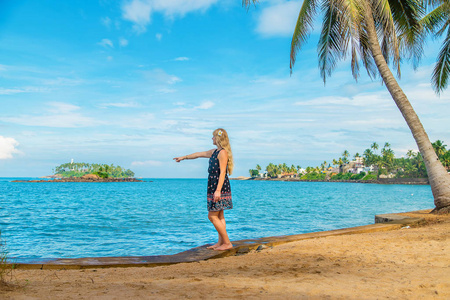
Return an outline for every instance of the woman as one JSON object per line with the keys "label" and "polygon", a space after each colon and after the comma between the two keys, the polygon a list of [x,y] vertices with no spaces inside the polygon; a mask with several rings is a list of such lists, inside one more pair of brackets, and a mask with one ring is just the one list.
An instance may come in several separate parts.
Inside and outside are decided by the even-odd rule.
{"label": "woman", "polygon": [[231,149],[227,132],[223,128],[214,130],[212,139],[213,143],[217,148],[202,152],[198,152],[184,156],[174,158],[175,162],[179,162],[186,159],[209,158],[207,197],[207,201],[208,217],[214,226],[218,233],[218,242],[207,248],[219,251],[224,250],[231,249],[233,246],[228,237],[224,215],[224,210],[233,208],[230,185],[228,174],[232,174],[233,168],[234,167]]}

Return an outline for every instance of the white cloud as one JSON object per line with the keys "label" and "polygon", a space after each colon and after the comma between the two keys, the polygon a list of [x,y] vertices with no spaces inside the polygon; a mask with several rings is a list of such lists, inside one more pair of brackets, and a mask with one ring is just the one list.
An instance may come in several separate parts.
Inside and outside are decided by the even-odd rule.
{"label": "white cloud", "polygon": [[29,93],[42,92],[46,92],[50,90],[46,88],[36,87],[24,87],[22,88],[0,88],[0,95],[9,95],[23,93]]}
{"label": "white cloud", "polygon": [[19,151],[15,148],[20,144],[13,138],[1,136],[0,137],[0,159],[8,159],[12,158],[14,153],[19,153]]}
{"label": "white cloud", "polygon": [[13,89],[4,88],[0,88],[0,95],[9,95],[14,94],[27,92],[26,90],[22,89],[13,88]]}
{"label": "white cloud", "polygon": [[166,94],[173,93],[177,91],[176,89],[166,88],[159,88],[161,89],[157,89],[157,92],[162,94]]}
{"label": "white cloud", "polygon": [[215,104],[211,101],[204,101],[206,102],[202,102],[199,106],[195,107],[196,109],[200,109],[204,110],[212,108]]}
{"label": "white cloud", "polygon": [[198,11],[204,11],[208,9],[212,5],[219,1],[217,0],[170,0],[172,1],[164,0],[151,0],[147,1],[153,4],[154,10],[163,13],[167,16],[176,16],[174,15],[183,16],[189,12]]}
{"label": "white cloud", "polygon": [[173,84],[177,83],[182,81],[179,77],[171,75],[167,82],[167,83],[172,85]]}
{"label": "white cloud", "polygon": [[147,78],[149,80],[153,83],[160,84],[164,84],[173,85],[177,83],[182,81],[182,79],[174,75],[169,74],[164,71],[165,70],[159,69],[155,69],[148,71],[144,71],[143,73]]}
{"label": "white cloud", "polygon": [[150,1],[133,0],[126,3],[122,6],[122,17],[126,20],[130,21],[134,23],[133,27],[136,32],[141,33],[146,32],[146,27],[150,22],[150,17],[152,9],[152,5],[151,5]]}
{"label": "white cloud", "polygon": [[81,107],[70,104],[58,102],[47,103],[46,113],[39,115],[21,115],[13,117],[1,117],[0,121],[29,126],[45,127],[64,128],[68,128],[87,127],[99,125],[105,123],[96,119],[84,116],[77,111]]}
{"label": "white cloud", "polygon": [[102,41],[98,43],[100,45],[106,48],[110,47],[113,48],[114,46],[112,41],[108,39],[102,39]]}
{"label": "white cloud", "polygon": [[122,17],[126,20],[130,21],[134,23],[133,27],[136,32],[141,33],[146,31],[146,27],[151,21],[151,15],[154,11],[160,13],[170,18],[181,17],[190,12],[207,10],[210,6],[218,2],[218,0],[132,0],[126,2],[122,7]]}
{"label": "white cloud", "polygon": [[95,119],[83,116],[77,113],[72,114],[50,115],[39,116],[27,115],[21,115],[17,117],[8,117],[0,118],[1,121],[8,122],[28,126],[44,127],[65,128],[70,128],[89,127],[101,124],[103,123]]}
{"label": "white cloud", "polygon": [[161,166],[163,163],[159,161],[152,160],[149,160],[145,161],[135,161],[130,164],[133,166]]}
{"label": "white cloud", "polygon": [[155,36],[158,41],[161,41],[162,37],[162,34],[159,33],[158,32]]}
{"label": "white cloud", "polygon": [[259,17],[258,24],[256,30],[259,33],[265,36],[287,36],[292,35],[298,16],[301,7],[302,1],[290,1],[268,7],[264,9]]}
{"label": "white cloud", "polygon": [[78,106],[67,103],[61,102],[51,102],[47,104],[51,107],[47,110],[49,111],[56,114],[65,114],[73,112],[80,109],[80,107]]}
{"label": "white cloud", "polygon": [[83,83],[83,80],[79,79],[75,79],[60,77],[58,77],[54,79],[45,79],[41,82],[46,85],[68,86],[75,86],[79,85]]}
{"label": "white cloud", "polygon": [[138,115],[133,115],[133,117],[131,117],[127,115],[122,116],[117,119],[116,120],[117,124],[123,128],[145,129],[152,129],[157,128],[159,122],[155,120],[155,115],[151,113],[143,113]]}
{"label": "white cloud", "polygon": [[134,102],[124,102],[120,103],[106,103],[99,106],[102,108],[114,107],[121,108],[135,108],[140,106],[138,103]]}
{"label": "white cloud", "polygon": [[124,38],[120,38],[119,43],[120,46],[123,47],[127,46],[129,44],[128,40]]}
{"label": "white cloud", "polygon": [[173,60],[177,61],[187,61],[190,59],[187,57],[178,57]]}
{"label": "white cloud", "polygon": [[101,21],[104,26],[108,28],[110,28],[111,23],[111,19],[108,17],[103,17],[105,18],[101,18]]}

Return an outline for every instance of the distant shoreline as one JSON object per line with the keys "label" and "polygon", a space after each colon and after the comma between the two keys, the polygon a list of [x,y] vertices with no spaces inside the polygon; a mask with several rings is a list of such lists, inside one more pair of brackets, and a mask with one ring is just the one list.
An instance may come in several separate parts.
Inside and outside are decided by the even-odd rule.
{"label": "distant shoreline", "polygon": [[232,180],[260,181],[277,181],[300,182],[334,182],[357,183],[380,184],[395,184],[416,185],[429,185],[428,178],[380,178],[376,180],[307,180],[296,178],[257,178],[245,177],[241,176],[236,178],[229,178]]}
{"label": "distant shoreline", "polygon": [[60,178],[48,180],[43,179],[37,180],[14,180],[10,182],[31,183],[53,183],[72,182],[142,182],[144,181],[139,179],[133,178],[105,178],[91,179],[87,179],[76,177],[73,177],[69,178]]}

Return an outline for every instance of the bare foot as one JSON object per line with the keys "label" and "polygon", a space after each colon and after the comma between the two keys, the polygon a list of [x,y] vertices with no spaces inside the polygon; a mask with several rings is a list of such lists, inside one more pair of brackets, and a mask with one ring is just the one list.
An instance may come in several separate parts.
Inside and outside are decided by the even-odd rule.
{"label": "bare foot", "polygon": [[216,248],[214,248],[214,250],[219,251],[227,250],[233,248],[233,246],[230,242],[229,244],[223,244],[220,246]]}
{"label": "bare foot", "polygon": [[218,243],[217,243],[211,246],[208,246],[207,249],[212,249],[214,250],[218,247],[222,245]]}

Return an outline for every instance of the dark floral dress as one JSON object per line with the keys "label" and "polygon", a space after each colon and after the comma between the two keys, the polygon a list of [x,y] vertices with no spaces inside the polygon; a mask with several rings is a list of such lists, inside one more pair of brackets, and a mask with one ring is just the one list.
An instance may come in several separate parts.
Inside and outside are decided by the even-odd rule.
{"label": "dark floral dress", "polygon": [[218,156],[221,150],[216,149],[210,158],[209,163],[208,173],[209,173],[208,179],[207,194],[207,207],[208,211],[219,211],[233,208],[230,184],[228,174],[225,175],[225,179],[221,191],[221,198],[218,202],[214,202],[214,194],[217,188],[218,182],[219,182],[220,168]]}

